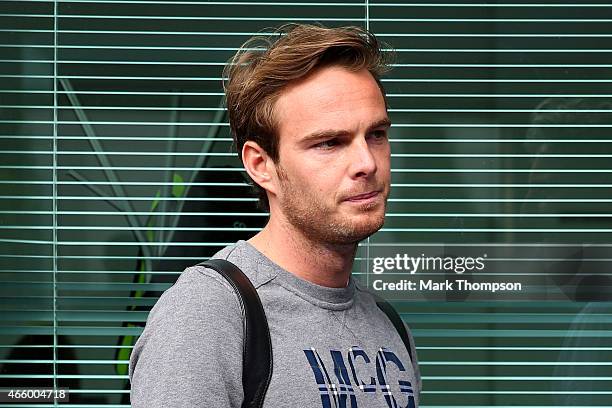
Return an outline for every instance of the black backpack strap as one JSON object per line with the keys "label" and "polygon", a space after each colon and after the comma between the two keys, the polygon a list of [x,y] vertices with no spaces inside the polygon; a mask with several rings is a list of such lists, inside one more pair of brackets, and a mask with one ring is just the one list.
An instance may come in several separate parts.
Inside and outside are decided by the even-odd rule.
{"label": "black backpack strap", "polygon": [[401,318],[393,306],[380,296],[375,295],[376,302],[378,307],[384,312],[391,322],[400,336],[407,350],[407,351],[412,363],[413,360],[412,349],[410,338],[407,331]]}
{"label": "black backpack strap", "polygon": [[272,371],[272,348],[268,324],[262,304],[256,290],[251,282],[237,266],[225,259],[212,259],[198,264],[216,271],[223,276],[234,289],[238,296],[244,317],[244,328],[245,334],[243,356],[243,367],[242,378],[244,394],[243,408],[257,408],[261,407],[271,379]]}

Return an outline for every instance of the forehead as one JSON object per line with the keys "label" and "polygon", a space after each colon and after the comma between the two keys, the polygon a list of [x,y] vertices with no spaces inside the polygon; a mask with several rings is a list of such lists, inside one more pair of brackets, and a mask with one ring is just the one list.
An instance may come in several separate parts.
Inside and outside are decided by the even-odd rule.
{"label": "forehead", "polygon": [[354,72],[339,66],[332,66],[318,69],[306,77],[294,83],[288,85],[281,93],[275,104],[275,111],[281,140],[287,137],[298,137],[322,129],[339,129],[357,131],[361,128],[386,117],[386,111],[385,102],[381,91],[373,76],[365,69]]}

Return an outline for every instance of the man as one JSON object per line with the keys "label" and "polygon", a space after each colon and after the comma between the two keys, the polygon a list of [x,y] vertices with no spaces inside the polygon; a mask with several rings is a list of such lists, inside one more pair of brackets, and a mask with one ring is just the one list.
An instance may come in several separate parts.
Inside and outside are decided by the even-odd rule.
{"label": "man", "polygon": [[[231,130],[247,173],[260,190],[262,202],[271,212],[267,225],[251,239],[226,247],[214,256],[234,262],[249,277],[259,293],[270,327],[273,355],[272,377],[263,407],[417,407],[421,384],[415,349],[413,362],[392,323],[378,308],[372,295],[350,276],[358,242],[382,228],[390,183],[390,146],[387,134],[390,125],[384,93],[378,77],[387,68],[375,36],[355,27],[332,29],[308,25],[283,26],[284,35],[264,48],[253,46],[257,39],[247,42],[226,69],[226,91]],[[216,272],[199,266],[186,269],[173,287],[166,291],[152,310],[143,333],[135,347],[130,362],[132,407],[240,407],[243,399],[242,383],[243,321],[236,293]]]}

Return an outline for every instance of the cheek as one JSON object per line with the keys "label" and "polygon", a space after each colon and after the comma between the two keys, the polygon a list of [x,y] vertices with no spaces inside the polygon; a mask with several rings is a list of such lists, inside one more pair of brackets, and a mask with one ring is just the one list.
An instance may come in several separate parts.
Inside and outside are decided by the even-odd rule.
{"label": "cheek", "polygon": [[387,145],[387,148],[382,150],[380,153],[378,163],[378,167],[386,171],[390,171],[391,164],[390,149],[389,145]]}
{"label": "cheek", "polygon": [[328,195],[334,194],[338,190],[345,180],[346,172],[346,167],[338,160],[333,163],[330,163],[326,166],[320,169],[319,176],[315,179],[319,186],[319,190],[323,193]]}
{"label": "cheek", "polygon": [[340,185],[340,181],[333,178],[329,171],[322,171],[318,173],[307,174],[304,178],[299,180],[299,185],[298,194],[302,194],[303,198],[310,197],[306,200],[319,206],[330,200],[334,200],[334,198],[337,194],[338,186]]}
{"label": "cheek", "polygon": [[317,190],[325,191],[342,179],[345,169],[341,159],[336,157],[334,160],[331,156],[329,157],[317,157],[312,160],[302,160],[300,169],[296,169],[296,174],[299,174],[300,180],[304,182],[306,185],[317,186]]}

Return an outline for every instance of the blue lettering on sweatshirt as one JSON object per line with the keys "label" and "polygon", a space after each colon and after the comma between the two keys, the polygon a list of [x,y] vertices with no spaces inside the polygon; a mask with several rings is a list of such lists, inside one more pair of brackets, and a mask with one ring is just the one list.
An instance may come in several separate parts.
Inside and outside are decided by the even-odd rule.
{"label": "blue lettering on sweatshirt", "polygon": [[333,372],[337,381],[332,381],[328,370],[316,349],[312,348],[303,350],[313,372],[315,381],[318,387],[323,408],[337,407],[342,408],[358,408],[356,395],[353,385],[364,393],[374,393],[378,390],[382,392],[388,408],[415,408],[414,394],[411,382],[404,378],[398,379],[399,390],[404,396],[399,400],[408,399],[405,406],[400,405],[391,390],[387,373],[387,368],[389,364],[395,365],[401,374],[406,372],[405,366],[396,354],[389,349],[383,347],[377,352],[375,364],[376,378],[371,376],[367,379],[359,378],[354,364],[359,360],[368,365],[372,363],[366,352],[357,346],[353,346],[349,350],[347,357],[350,369],[350,374],[340,351],[332,349],[330,353],[333,363]]}

